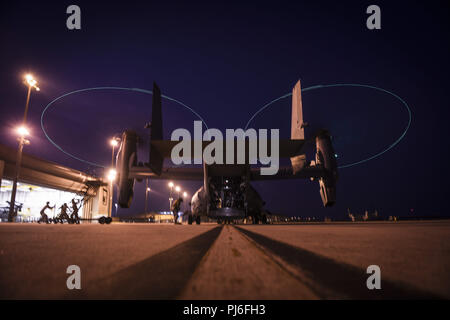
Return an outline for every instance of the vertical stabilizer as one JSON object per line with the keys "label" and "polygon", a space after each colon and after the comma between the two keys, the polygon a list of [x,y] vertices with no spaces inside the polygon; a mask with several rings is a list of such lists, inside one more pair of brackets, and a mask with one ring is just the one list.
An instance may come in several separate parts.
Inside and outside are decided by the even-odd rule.
{"label": "vertical stabilizer", "polygon": [[301,84],[300,79],[294,87],[292,93],[292,107],[291,130],[291,140],[302,140],[305,138],[304,133],[303,118],[302,105],[301,88]]}
{"label": "vertical stabilizer", "polygon": [[[291,127],[291,140],[305,140],[304,131],[303,114],[302,107],[301,88],[301,84],[300,79],[294,87],[292,93],[292,104]],[[306,164],[306,158],[304,154],[300,154],[290,158],[294,174],[296,174],[303,169]]]}

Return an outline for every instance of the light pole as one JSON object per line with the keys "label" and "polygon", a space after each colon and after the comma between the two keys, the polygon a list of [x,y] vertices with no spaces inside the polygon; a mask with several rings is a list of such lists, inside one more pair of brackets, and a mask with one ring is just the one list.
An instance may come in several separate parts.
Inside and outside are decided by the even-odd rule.
{"label": "light pole", "polygon": [[173,210],[172,209],[172,204],[173,198],[172,196],[174,184],[173,182],[169,182],[168,185],[170,189],[169,200],[169,211]]}
{"label": "light pole", "polygon": [[183,198],[184,206],[185,210],[187,206],[186,203],[186,199],[188,195],[187,192],[183,192]]}
{"label": "light pole", "polygon": [[15,207],[15,201],[17,189],[17,184],[20,173],[20,169],[22,157],[23,146],[30,143],[29,140],[25,139],[25,136],[29,134],[29,133],[26,127],[26,123],[29,104],[31,93],[32,88],[35,88],[36,91],[40,91],[39,87],[37,87],[37,82],[32,75],[28,74],[25,77],[25,81],[28,86],[28,89],[23,121],[22,126],[17,129],[17,131],[19,134],[19,139],[18,137],[19,144],[17,153],[15,173],[13,183],[8,219],[9,223],[13,221],[16,214]]}
{"label": "light pole", "polygon": [[148,194],[151,190],[151,189],[148,184],[148,177],[146,180],[146,184],[145,201],[145,215],[148,211]]}
{"label": "light pole", "polygon": [[112,203],[112,189],[113,183],[116,178],[117,174],[116,170],[113,168],[111,168],[108,173],[107,178],[109,180],[110,188],[110,197],[108,207],[108,211],[109,217],[111,217]]}
{"label": "light pole", "polygon": [[176,185],[175,190],[178,194],[177,199],[181,198],[180,197],[180,193],[181,189],[178,185],[177,187]]}
{"label": "light pole", "polygon": [[[113,182],[116,174],[112,174],[112,171],[111,171],[110,172],[110,178],[109,176],[110,184],[110,199],[108,207],[109,216],[111,217],[112,215],[113,191],[114,193]],[[115,168],[114,163],[115,147],[119,144],[120,139],[116,137],[115,137],[110,140],[110,143],[112,147],[111,169],[114,170],[115,173],[114,166]],[[111,179],[113,175],[114,177],[113,179]]]}

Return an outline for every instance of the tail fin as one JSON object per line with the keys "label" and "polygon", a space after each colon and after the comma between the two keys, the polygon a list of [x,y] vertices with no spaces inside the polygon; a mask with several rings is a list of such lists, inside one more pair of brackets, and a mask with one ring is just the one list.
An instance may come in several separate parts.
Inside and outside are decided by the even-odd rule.
{"label": "tail fin", "polygon": [[[291,127],[291,140],[304,140],[304,128],[302,107],[301,88],[301,84],[300,79],[294,87],[292,93],[292,104]],[[306,164],[306,158],[305,154],[301,154],[290,158],[294,174],[296,174],[303,169]]]}
{"label": "tail fin", "polygon": [[159,88],[156,83],[153,84],[152,99],[152,115],[150,133],[149,166],[150,168],[155,174],[160,175],[162,171],[163,162],[163,158],[155,146],[152,145],[152,140],[163,140],[162,110],[161,99],[161,92]]}
{"label": "tail fin", "polygon": [[302,105],[301,88],[301,84],[300,79],[294,87],[292,93],[292,107],[291,130],[291,140],[304,140],[304,129],[303,116]]}

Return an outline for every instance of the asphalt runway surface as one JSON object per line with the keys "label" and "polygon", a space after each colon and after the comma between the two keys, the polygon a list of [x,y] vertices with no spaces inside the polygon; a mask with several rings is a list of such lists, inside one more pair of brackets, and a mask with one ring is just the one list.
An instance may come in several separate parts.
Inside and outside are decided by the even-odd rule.
{"label": "asphalt runway surface", "polygon": [[[115,224],[108,225],[90,224],[74,225],[0,224],[0,299],[418,299],[450,299],[450,221],[424,221],[419,222],[379,222],[284,225],[220,225]],[[81,271],[81,290],[69,290],[66,285],[68,265],[78,265]],[[369,290],[365,282],[370,275],[365,271],[369,265],[379,265],[381,272],[381,290]]]}

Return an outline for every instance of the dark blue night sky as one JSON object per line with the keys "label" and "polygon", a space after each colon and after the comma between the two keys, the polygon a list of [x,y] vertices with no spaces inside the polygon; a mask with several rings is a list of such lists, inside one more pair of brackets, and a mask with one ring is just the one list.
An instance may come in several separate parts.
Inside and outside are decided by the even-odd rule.
{"label": "dark blue night sky", "polygon": [[[153,81],[157,82],[164,94],[179,100],[196,110],[211,128],[243,128],[251,116],[264,104],[290,91],[297,80],[301,78],[303,87],[337,83],[359,83],[383,88],[395,93],[408,103],[412,112],[412,124],[404,139],[393,149],[372,161],[340,171],[338,202],[334,208],[323,209],[317,185],[306,180],[255,183],[270,211],[298,216],[343,217],[348,209],[358,212],[377,209],[383,215],[415,215],[423,216],[450,215],[447,208],[449,172],[448,166],[449,152],[448,134],[449,110],[449,7],[446,1],[375,1],[214,2],[129,1],[19,2],[2,3],[0,11],[1,63],[0,85],[1,109],[1,144],[16,146],[13,128],[22,119],[27,87],[22,82],[23,73],[30,72],[38,79],[41,92],[32,94],[29,118],[32,144],[24,149],[28,153],[84,171],[93,169],[59,151],[47,141],[40,127],[40,116],[46,105],[60,95],[78,89],[102,86],[134,87],[151,90]],[[382,151],[400,136],[407,125],[408,115],[403,105],[389,95],[363,88],[334,88],[304,92],[303,103],[305,118],[312,128],[326,127],[333,133],[339,164],[355,162]],[[83,92],[60,100],[48,111],[44,126],[51,137],[67,151],[90,161],[108,166],[112,155],[107,139],[129,127],[145,135],[144,124],[151,119],[151,95],[122,91]],[[290,130],[290,98],[274,104],[252,122],[253,128],[279,128],[283,137],[288,137]],[[179,105],[163,100],[165,139],[175,128],[184,127],[192,131],[194,115]],[[151,182],[150,208],[156,210],[168,209],[166,182]],[[66,28],[66,9],[72,3],[81,7],[82,30],[71,31]],[[381,6],[382,30],[368,30],[366,8],[372,4]],[[143,210],[144,187],[138,183],[132,209],[119,209],[119,214],[136,214]],[[179,182],[192,195],[201,183]],[[147,161],[146,139],[141,144],[140,161]]]}

